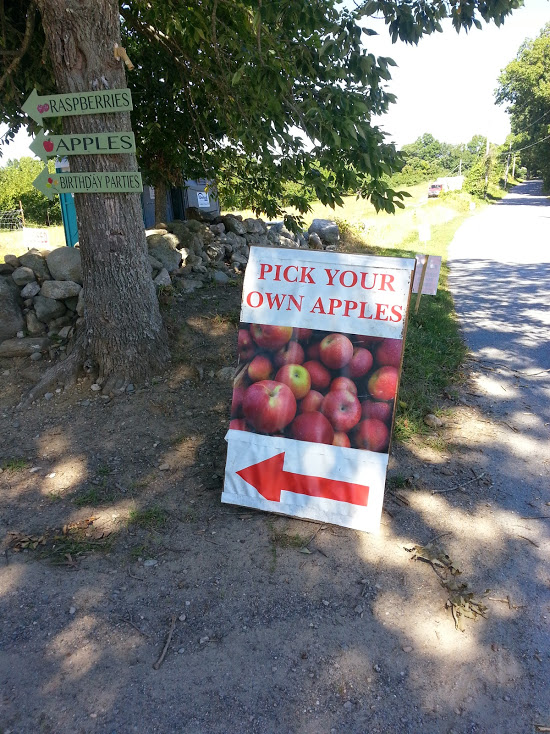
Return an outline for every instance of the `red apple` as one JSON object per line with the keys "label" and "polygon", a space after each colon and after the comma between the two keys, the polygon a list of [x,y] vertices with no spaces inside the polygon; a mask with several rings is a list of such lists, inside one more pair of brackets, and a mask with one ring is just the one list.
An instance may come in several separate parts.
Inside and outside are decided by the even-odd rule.
{"label": "red apple", "polygon": [[304,363],[303,367],[305,367],[309,373],[311,378],[311,386],[317,390],[324,390],[330,385],[331,379],[331,374],[320,362],[312,360]]}
{"label": "red apple", "polygon": [[239,329],[238,334],[238,354],[240,359],[246,361],[252,358],[256,351],[256,348],[252,339],[250,333],[247,329]]}
{"label": "red apple", "polygon": [[328,444],[332,444],[334,433],[332,426],[326,417],[321,412],[309,412],[298,415],[292,423],[290,428],[292,437],[297,440]]}
{"label": "red apple", "polygon": [[304,398],[300,402],[298,408],[298,413],[315,412],[320,411],[321,407],[324,397],[321,393],[315,390],[310,390]]}
{"label": "red apple", "polygon": [[237,418],[242,416],[242,403],[246,390],[246,386],[236,386],[233,390],[232,398],[231,411],[231,418]]}
{"label": "red apple", "polygon": [[362,403],[362,419],[374,418],[386,423],[390,422],[393,412],[393,403],[373,401],[366,401]]}
{"label": "red apple", "polygon": [[370,351],[361,347],[355,347],[353,350],[353,355],[346,368],[346,372],[351,377],[356,379],[362,377],[368,373],[372,367],[373,363],[373,358]]}
{"label": "red apple", "polygon": [[384,337],[379,337],[364,335],[355,335],[353,340],[356,343],[369,348],[378,343],[384,341]]}
{"label": "red apple", "polygon": [[318,342],[308,345],[307,350],[307,355],[309,360],[313,360],[318,361],[319,359],[319,354],[320,344],[321,343]]}
{"label": "red apple", "polygon": [[279,349],[291,339],[293,328],[289,326],[266,325],[256,324],[252,324],[250,328],[250,332],[253,339],[257,345],[270,351],[275,351]]}
{"label": "red apple", "polygon": [[388,449],[390,435],[388,427],[381,421],[373,418],[364,420],[358,425],[354,434],[356,444],[358,448],[364,449],[377,452],[384,452]]}
{"label": "red apple", "polygon": [[312,329],[304,328],[294,328],[293,337],[294,338],[300,341],[308,341],[311,337],[312,333]]}
{"label": "red apple", "polygon": [[376,361],[379,366],[392,366],[398,368],[400,368],[403,345],[403,341],[400,339],[394,339],[386,338],[377,348],[375,353]]}
{"label": "red apple", "polygon": [[263,380],[268,380],[271,378],[273,371],[273,366],[271,361],[266,355],[256,355],[250,363],[247,369],[248,376],[252,382],[257,382]]}
{"label": "red apple", "polygon": [[274,362],[279,367],[289,364],[301,364],[304,362],[305,356],[302,346],[296,341],[290,341],[278,350],[274,356]]}
{"label": "red apple", "polygon": [[310,390],[311,384],[311,379],[308,370],[300,364],[288,364],[280,368],[276,375],[275,380],[289,386],[297,400],[304,398]]}
{"label": "red apple", "polygon": [[354,381],[347,377],[339,376],[332,381],[330,385],[330,391],[346,390],[357,396],[358,390],[356,385]]}
{"label": "red apple", "polygon": [[341,390],[329,392],[324,398],[321,411],[329,420],[336,432],[347,432],[357,424],[361,418],[361,406],[356,396],[348,391]]}
{"label": "red apple", "polygon": [[242,405],[243,413],[249,424],[258,432],[271,434],[283,430],[294,418],[296,414],[296,399],[288,386],[272,380],[264,380],[253,384],[246,390]]}
{"label": "red apple", "polygon": [[319,349],[319,356],[322,363],[332,369],[340,369],[349,363],[353,355],[353,344],[344,334],[338,333],[332,333],[327,336],[321,341]]}
{"label": "red apple", "polygon": [[350,448],[351,444],[349,439],[346,433],[342,432],[335,432],[334,437],[332,445],[335,446]]}
{"label": "red apple", "polygon": [[395,397],[397,389],[398,379],[398,369],[391,366],[383,366],[371,375],[368,381],[368,391],[371,396],[378,400],[386,401],[391,400]]}
{"label": "red apple", "polygon": [[230,421],[229,428],[233,430],[238,430],[247,432],[248,430],[245,419],[234,419]]}

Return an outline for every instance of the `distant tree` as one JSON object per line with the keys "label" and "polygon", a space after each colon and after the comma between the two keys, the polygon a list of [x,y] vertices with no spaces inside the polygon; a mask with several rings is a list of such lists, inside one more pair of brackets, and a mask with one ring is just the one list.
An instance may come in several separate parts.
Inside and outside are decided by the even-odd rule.
{"label": "distant tree", "polygon": [[550,188],[550,22],[542,30],[539,36],[533,40],[526,40],[521,46],[515,59],[507,65],[499,78],[499,85],[496,92],[496,101],[500,104],[508,104],[512,132],[514,136],[512,150],[521,150],[520,156],[521,164],[526,166],[531,174],[540,173],[543,177],[546,188]]}
{"label": "distant tree", "polygon": [[[61,212],[60,203],[57,197],[52,203],[31,184],[43,168],[43,163],[29,157],[24,157],[18,160],[9,160],[5,166],[0,169],[0,211],[11,210],[19,207],[19,201],[22,204],[26,223],[30,223],[44,225],[61,223]],[[52,162],[49,167],[52,172],[56,169]]]}

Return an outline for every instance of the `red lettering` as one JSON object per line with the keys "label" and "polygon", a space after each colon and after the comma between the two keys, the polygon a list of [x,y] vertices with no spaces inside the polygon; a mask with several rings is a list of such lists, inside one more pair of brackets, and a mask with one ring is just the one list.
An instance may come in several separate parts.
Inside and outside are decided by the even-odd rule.
{"label": "red lettering", "polygon": [[304,267],[301,268],[301,273],[300,282],[303,283],[310,283],[314,284],[315,282],[311,275],[314,269],[313,267],[308,268],[304,266]]}
{"label": "red lettering", "polygon": [[376,308],[375,319],[377,320],[386,321],[390,318],[387,316],[384,317],[384,313],[387,308],[387,304],[376,304]]}
{"label": "red lettering", "polygon": [[[256,291],[253,291],[248,294],[246,299],[247,305],[251,307],[252,308],[256,308],[260,307],[263,303],[263,298],[262,294]],[[252,296],[255,296],[253,295],[257,296],[257,301],[258,301],[255,306],[252,302]]]}
{"label": "red lettering", "polygon": [[296,273],[298,272],[298,267],[294,265],[293,265],[286,267],[283,274],[283,278],[288,282],[297,282],[298,278],[297,274],[295,279],[293,280],[289,277],[288,273],[290,269],[292,269],[296,270]]}
{"label": "red lettering", "polygon": [[272,310],[275,304],[279,311],[283,305],[286,295],[267,293],[266,294],[270,310],[271,308]]}
{"label": "red lettering", "polygon": [[304,296],[302,294],[300,297],[300,301],[298,302],[296,298],[294,296],[290,295],[287,297],[289,298],[289,302],[287,308],[287,310],[291,310],[291,305],[292,305],[299,311],[301,311],[302,304]]}
{"label": "red lettering", "polygon": [[358,308],[358,304],[355,302],[346,300],[345,303],[344,314],[342,314],[346,317],[350,317],[350,311],[355,310]]}
{"label": "red lettering", "polygon": [[265,274],[270,273],[273,269],[272,265],[268,264],[261,264],[260,267],[260,274],[259,279],[261,280],[265,279]]}
{"label": "red lettering", "polygon": [[402,314],[402,306],[397,305],[393,305],[391,309],[391,314],[397,317],[393,319],[390,315],[390,322],[397,322],[401,321],[403,317]]}
{"label": "red lettering", "polygon": [[340,271],[336,269],[332,275],[331,269],[327,268],[326,267],[325,271],[327,274],[329,280],[328,281],[328,285],[333,287],[334,283],[334,279],[336,276]]}
{"label": "red lettering", "polygon": [[328,313],[331,315],[335,315],[335,313],[334,308],[338,309],[339,308],[343,305],[341,300],[337,299],[330,299],[329,304],[329,309]]}
{"label": "red lettering", "polygon": [[389,290],[395,293],[395,289],[394,289],[391,284],[395,279],[393,275],[386,274],[382,274],[381,277],[382,282],[380,288],[381,291],[386,290],[385,286],[387,283],[387,290]]}
{"label": "red lettering", "polygon": [[314,313],[316,312],[322,314],[326,314],[325,310],[324,310],[321,297],[319,297],[315,303],[314,307],[311,309],[310,313]]}
{"label": "red lettering", "polygon": [[275,266],[275,268],[276,272],[274,280],[276,281],[280,281],[280,274],[282,266],[281,264]]}
{"label": "red lettering", "polygon": [[[348,270],[341,273],[339,280],[340,280],[340,284],[344,287],[353,287],[357,284],[358,278],[357,274],[353,271]],[[352,276],[350,284],[346,284],[345,279],[346,274]]]}
{"label": "red lettering", "polygon": [[372,314],[368,316],[366,315],[366,311],[368,306],[368,302],[361,302],[360,307],[360,313],[359,318],[365,319],[368,320],[372,319]]}
{"label": "red lettering", "polygon": [[376,281],[376,274],[373,275],[372,284],[367,286],[366,281],[366,280],[369,275],[369,273],[363,272],[361,274],[361,287],[366,290],[370,290],[370,289],[374,288]]}

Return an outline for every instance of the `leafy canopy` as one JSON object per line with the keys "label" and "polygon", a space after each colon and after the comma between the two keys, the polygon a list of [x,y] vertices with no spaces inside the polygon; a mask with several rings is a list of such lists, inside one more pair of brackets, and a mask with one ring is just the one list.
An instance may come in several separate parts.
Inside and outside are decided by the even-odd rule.
{"label": "leafy canopy", "polygon": [[[440,20],[449,16],[456,30],[479,27],[481,19],[499,24],[522,0],[367,0],[349,8],[333,0],[203,0],[199,3],[180,0],[122,0],[123,42],[135,68],[127,77],[134,96],[133,128],[138,140],[138,160],[149,183],[180,183],[184,177],[219,178],[239,190],[247,205],[270,216],[280,215],[283,192],[287,204],[306,212],[311,190],[324,204],[339,205],[342,192],[355,191],[371,199],[375,207],[391,211],[402,204],[403,194],[394,192],[386,181],[404,164],[392,144],[387,144],[372,117],[384,114],[396,98],[387,90],[393,60],[368,53],[368,38],[375,33],[365,25],[371,15],[383,15],[392,38],[417,43],[422,35],[441,30]],[[10,136],[22,123],[31,127],[19,108],[34,85],[41,92],[54,90],[40,19],[33,0],[0,0],[0,98],[0,121],[10,124]]]}

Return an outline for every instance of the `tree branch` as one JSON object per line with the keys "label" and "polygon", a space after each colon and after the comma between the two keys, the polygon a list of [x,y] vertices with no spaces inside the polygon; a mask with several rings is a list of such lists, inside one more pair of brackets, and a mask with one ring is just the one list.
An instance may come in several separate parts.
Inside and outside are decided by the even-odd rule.
{"label": "tree branch", "polygon": [[5,72],[0,79],[0,90],[2,89],[5,83],[17,69],[22,59],[28,50],[34,30],[36,11],[34,0],[31,0],[27,15],[25,31],[21,46],[16,56],[10,64]]}

